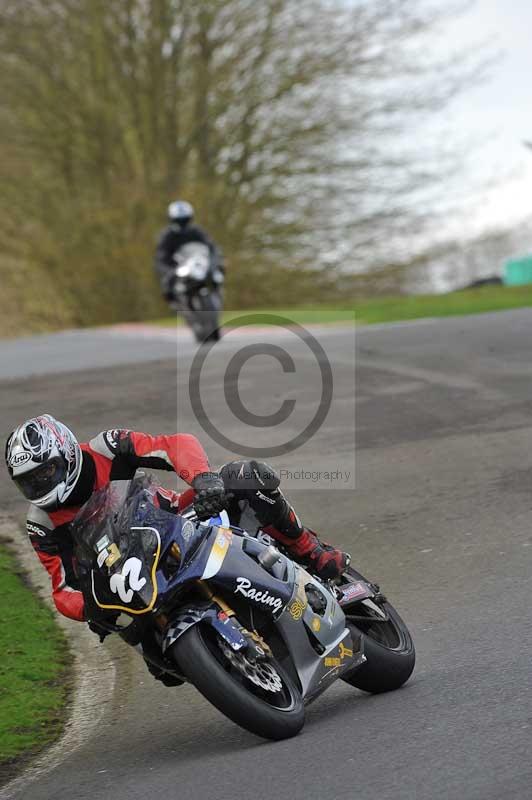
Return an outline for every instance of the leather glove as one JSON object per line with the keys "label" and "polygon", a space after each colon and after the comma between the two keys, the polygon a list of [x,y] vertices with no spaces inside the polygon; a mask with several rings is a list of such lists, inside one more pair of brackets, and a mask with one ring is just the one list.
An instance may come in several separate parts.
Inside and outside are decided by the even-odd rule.
{"label": "leather glove", "polygon": [[115,624],[119,614],[101,614],[100,615],[94,614],[86,619],[87,624],[90,630],[99,636],[100,642],[103,642],[105,638],[113,632],[109,627]]}
{"label": "leather glove", "polygon": [[226,507],[226,500],[224,482],[217,473],[210,473],[206,472],[198,475],[192,482],[192,486],[196,494],[194,501],[194,508],[197,515],[200,520],[205,520],[220,513]]}
{"label": "leather glove", "polygon": [[106,636],[110,635],[111,631],[94,620],[87,620],[88,627],[91,631],[99,636],[100,642],[103,642]]}

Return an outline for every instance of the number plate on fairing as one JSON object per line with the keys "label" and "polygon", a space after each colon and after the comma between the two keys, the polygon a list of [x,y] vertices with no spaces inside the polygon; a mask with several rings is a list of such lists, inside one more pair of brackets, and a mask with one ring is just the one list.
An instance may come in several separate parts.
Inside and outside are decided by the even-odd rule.
{"label": "number plate on fairing", "polygon": [[[92,571],[92,591],[95,602],[101,609],[119,611],[132,615],[145,614],[153,608],[157,597],[157,584],[156,571],[161,549],[160,535],[155,528],[133,526],[130,530],[128,553],[123,556],[123,562],[117,568],[106,571],[102,569]],[[109,564],[109,557],[105,563]],[[110,563],[115,564],[116,559]]]}

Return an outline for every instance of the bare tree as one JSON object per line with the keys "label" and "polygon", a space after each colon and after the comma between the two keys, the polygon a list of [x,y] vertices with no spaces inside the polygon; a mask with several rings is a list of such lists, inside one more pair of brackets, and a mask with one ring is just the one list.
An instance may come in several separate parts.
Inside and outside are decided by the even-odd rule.
{"label": "bare tree", "polygon": [[[429,215],[430,193],[451,165],[415,139],[408,145],[401,134],[440,109],[471,80],[478,67],[464,60],[435,63],[424,50],[427,36],[457,9],[418,0],[204,0],[194,3],[178,0],[1,0],[0,5],[0,177],[5,190],[0,201],[0,243],[10,257],[9,271],[15,262],[33,270],[39,281],[53,280],[73,323],[153,314],[160,310],[149,265],[153,238],[165,201],[178,192],[191,200],[228,255],[233,302],[249,302],[249,275],[268,275],[277,266],[337,268],[342,262],[360,269],[385,264],[388,252],[398,250]],[[285,299],[291,292],[283,281]]]}

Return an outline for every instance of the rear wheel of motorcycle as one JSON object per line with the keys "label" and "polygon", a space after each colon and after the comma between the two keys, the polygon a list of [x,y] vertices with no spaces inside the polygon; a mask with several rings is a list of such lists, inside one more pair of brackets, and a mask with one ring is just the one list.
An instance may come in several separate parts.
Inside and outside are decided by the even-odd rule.
{"label": "rear wheel of motorcycle", "polygon": [[349,684],[368,693],[382,693],[400,688],[409,678],[413,671],[415,663],[415,648],[407,627],[395,609],[387,601],[380,606],[386,613],[388,621],[378,622],[368,614],[368,622],[360,620],[364,606],[358,603],[351,612],[357,615],[356,621],[350,619],[349,611],[346,611],[346,619],[349,626],[357,634],[362,636],[364,653],[367,660],[362,666],[343,678]]}
{"label": "rear wheel of motorcycle", "polygon": [[268,739],[279,740],[295,736],[303,727],[305,716],[303,702],[299,692],[288,675],[272,657],[265,662],[277,677],[273,682],[282,684],[279,691],[267,690],[251,681],[245,674],[247,667],[242,653],[233,652],[210,625],[200,623],[191,627],[178,639],[171,652],[182,672],[204,697],[235,723],[255,734]]}

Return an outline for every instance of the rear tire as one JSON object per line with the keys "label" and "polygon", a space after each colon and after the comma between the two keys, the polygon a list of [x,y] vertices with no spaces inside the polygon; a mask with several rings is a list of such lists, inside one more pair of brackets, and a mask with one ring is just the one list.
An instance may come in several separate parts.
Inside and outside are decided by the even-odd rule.
{"label": "rear tire", "polygon": [[[386,601],[381,607],[388,614],[389,620],[385,622],[376,622],[372,624],[350,621],[348,612],[346,612],[347,623],[357,634],[362,636],[363,650],[367,660],[361,667],[343,678],[349,684],[368,693],[382,693],[398,689],[410,678],[415,665],[415,648],[407,627],[395,609]],[[351,611],[355,614],[356,605]]]}
{"label": "rear tire", "polygon": [[[277,693],[262,690],[263,699],[260,695],[261,690],[233,668],[219,643],[219,637],[209,625],[199,623],[189,628],[176,642],[171,651],[181,671],[203,696],[232,721],[249,731],[264,738],[279,740],[295,736],[303,727],[305,716],[303,702],[300,694],[290,678],[274,659],[268,660],[282,682],[282,690]],[[235,658],[242,657],[236,652]]]}

